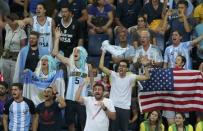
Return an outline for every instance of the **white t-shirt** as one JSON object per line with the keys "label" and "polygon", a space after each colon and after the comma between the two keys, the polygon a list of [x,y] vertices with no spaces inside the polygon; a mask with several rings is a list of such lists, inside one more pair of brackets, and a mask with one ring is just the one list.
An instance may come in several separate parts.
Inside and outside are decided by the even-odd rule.
{"label": "white t-shirt", "polygon": [[[86,115],[87,113],[86,123],[84,131],[108,131],[109,127],[109,119],[107,115],[106,114],[103,109],[99,109],[102,107],[98,105],[98,101],[94,98],[96,97],[83,97],[84,99],[84,103],[86,107]],[[110,99],[104,98],[103,97],[103,102],[105,106],[106,106],[109,111],[114,112],[115,112],[115,109],[113,103]]]}
{"label": "white t-shirt", "polygon": [[110,98],[113,102],[114,106],[119,108],[126,109],[130,109],[131,101],[132,86],[134,85],[137,75],[133,74],[128,74],[128,72],[124,78],[121,78],[119,75],[119,74],[113,71],[112,70],[110,77],[111,81],[111,85]]}

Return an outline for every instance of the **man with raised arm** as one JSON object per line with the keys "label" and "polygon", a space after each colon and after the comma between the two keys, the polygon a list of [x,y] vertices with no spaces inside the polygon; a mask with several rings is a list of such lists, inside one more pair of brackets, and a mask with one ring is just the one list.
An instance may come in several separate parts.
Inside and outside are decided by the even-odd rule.
{"label": "man with raised arm", "polygon": [[79,87],[76,93],[75,97],[76,101],[80,103],[80,104],[84,104],[86,108],[86,113],[87,117],[84,131],[97,131],[95,130],[102,131],[108,131],[109,127],[109,119],[115,120],[116,116],[115,108],[114,107],[113,103],[110,99],[106,98],[104,98],[104,87],[102,84],[96,83],[93,87],[93,95],[95,96],[87,97],[82,97],[81,94],[85,84],[88,84],[85,82],[83,82]]}
{"label": "man with raised arm", "polygon": [[148,69],[147,67],[143,68],[145,69],[145,74],[143,75],[138,75],[130,73],[127,73],[128,69],[128,62],[124,60],[120,61],[119,64],[118,68],[118,72],[115,72],[105,67],[104,66],[104,61],[105,51],[103,51],[100,60],[99,67],[105,74],[109,75],[111,80],[111,84],[110,99],[112,100],[115,107],[116,113],[116,120],[113,120],[111,124],[111,130],[114,131],[118,131],[118,129],[121,129],[121,131],[127,131],[128,127],[128,121],[130,116],[130,112],[131,98],[133,84],[135,83],[135,80],[139,81],[146,80],[150,78]]}

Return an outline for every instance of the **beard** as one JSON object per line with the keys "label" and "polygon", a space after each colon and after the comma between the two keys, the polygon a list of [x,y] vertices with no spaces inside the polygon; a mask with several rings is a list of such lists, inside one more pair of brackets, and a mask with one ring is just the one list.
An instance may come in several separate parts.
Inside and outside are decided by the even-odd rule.
{"label": "beard", "polygon": [[94,95],[96,100],[101,100],[103,97],[103,95],[97,94]]}

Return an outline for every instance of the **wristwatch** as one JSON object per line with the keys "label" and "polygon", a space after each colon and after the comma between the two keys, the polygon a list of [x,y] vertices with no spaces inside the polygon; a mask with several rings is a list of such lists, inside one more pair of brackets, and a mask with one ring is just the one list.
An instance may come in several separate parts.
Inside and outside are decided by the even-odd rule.
{"label": "wristwatch", "polygon": [[105,111],[107,111],[107,107],[106,106],[102,109]]}

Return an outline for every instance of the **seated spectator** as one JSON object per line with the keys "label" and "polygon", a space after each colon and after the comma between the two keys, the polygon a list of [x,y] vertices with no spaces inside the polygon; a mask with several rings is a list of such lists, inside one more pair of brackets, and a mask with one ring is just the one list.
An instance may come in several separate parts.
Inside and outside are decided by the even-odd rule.
{"label": "seated spectator", "polygon": [[88,18],[87,23],[89,27],[89,35],[104,33],[106,33],[108,34],[110,39],[112,39],[113,36],[112,31],[113,14],[113,10],[111,5],[105,2],[105,0],[96,0],[94,4],[91,5],[88,9]]}
{"label": "seated spectator", "polygon": [[30,34],[29,41],[29,45],[26,46],[20,50],[17,60],[15,68],[15,71],[13,81],[16,82],[23,82],[23,75],[22,77],[23,72],[25,69],[29,69],[34,72],[34,71],[37,66],[38,60],[39,62],[39,57],[41,56],[40,51],[39,47],[38,49],[38,44],[39,34],[38,32],[32,31]]}
{"label": "seated spectator", "polygon": [[126,0],[120,3],[118,3],[116,10],[116,17],[115,19],[116,25],[122,27],[126,29],[132,26],[137,25],[137,20],[139,13],[140,12],[142,7],[140,1],[138,0]]}
{"label": "seated spectator", "polygon": [[150,131],[148,130],[153,131],[164,131],[164,126],[161,122],[161,113],[158,111],[151,111],[153,112],[149,112],[148,117],[148,119],[140,124],[140,131]]}
{"label": "seated spectator", "polygon": [[196,126],[196,130],[194,131],[202,131],[203,129],[203,115],[201,111],[201,116],[199,117],[199,121],[196,122],[198,122]]}
{"label": "seated spectator", "polygon": [[175,118],[175,124],[171,124],[173,125],[169,126],[168,131],[177,131],[181,130],[188,131],[193,131],[193,127],[189,124],[186,124],[185,119],[185,115],[182,113],[176,113]]}
{"label": "seated spectator", "polygon": [[18,54],[21,48],[23,48],[25,45],[26,39],[27,37],[25,31],[21,28],[14,22],[15,20],[19,19],[18,15],[14,14],[16,13],[11,13],[11,14],[8,18],[7,22],[0,21],[0,27],[1,27],[5,28],[6,32],[4,48],[4,51],[2,56],[1,63],[2,66],[0,67],[2,75],[4,76],[4,80],[10,85],[12,83],[15,70],[15,67]]}
{"label": "seated spectator", "polygon": [[3,111],[5,103],[7,103],[7,102],[9,99],[9,95],[7,94],[8,92],[8,84],[4,81],[0,81],[0,130],[3,130],[3,119],[2,121],[3,115]]}
{"label": "seated spectator", "polygon": [[138,16],[138,24],[135,26],[133,26],[129,28],[128,29],[130,35],[131,41],[132,43],[136,42],[139,47],[141,45],[140,40],[140,35],[143,30],[148,30],[150,32],[150,36],[151,36],[150,40],[152,44],[156,45],[156,41],[155,34],[152,30],[148,28],[148,23],[145,18],[146,17],[140,16]]}
{"label": "seated spectator", "polygon": [[46,131],[44,130],[53,131],[61,131],[62,125],[62,114],[61,110],[66,106],[65,100],[61,96],[57,95],[53,88],[52,87],[48,87],[43,91],[43,95],[45,99],[44,102],[40,103],[37,107],[36,110],[36,114],[34,122],[34,130],[32,131]]}

